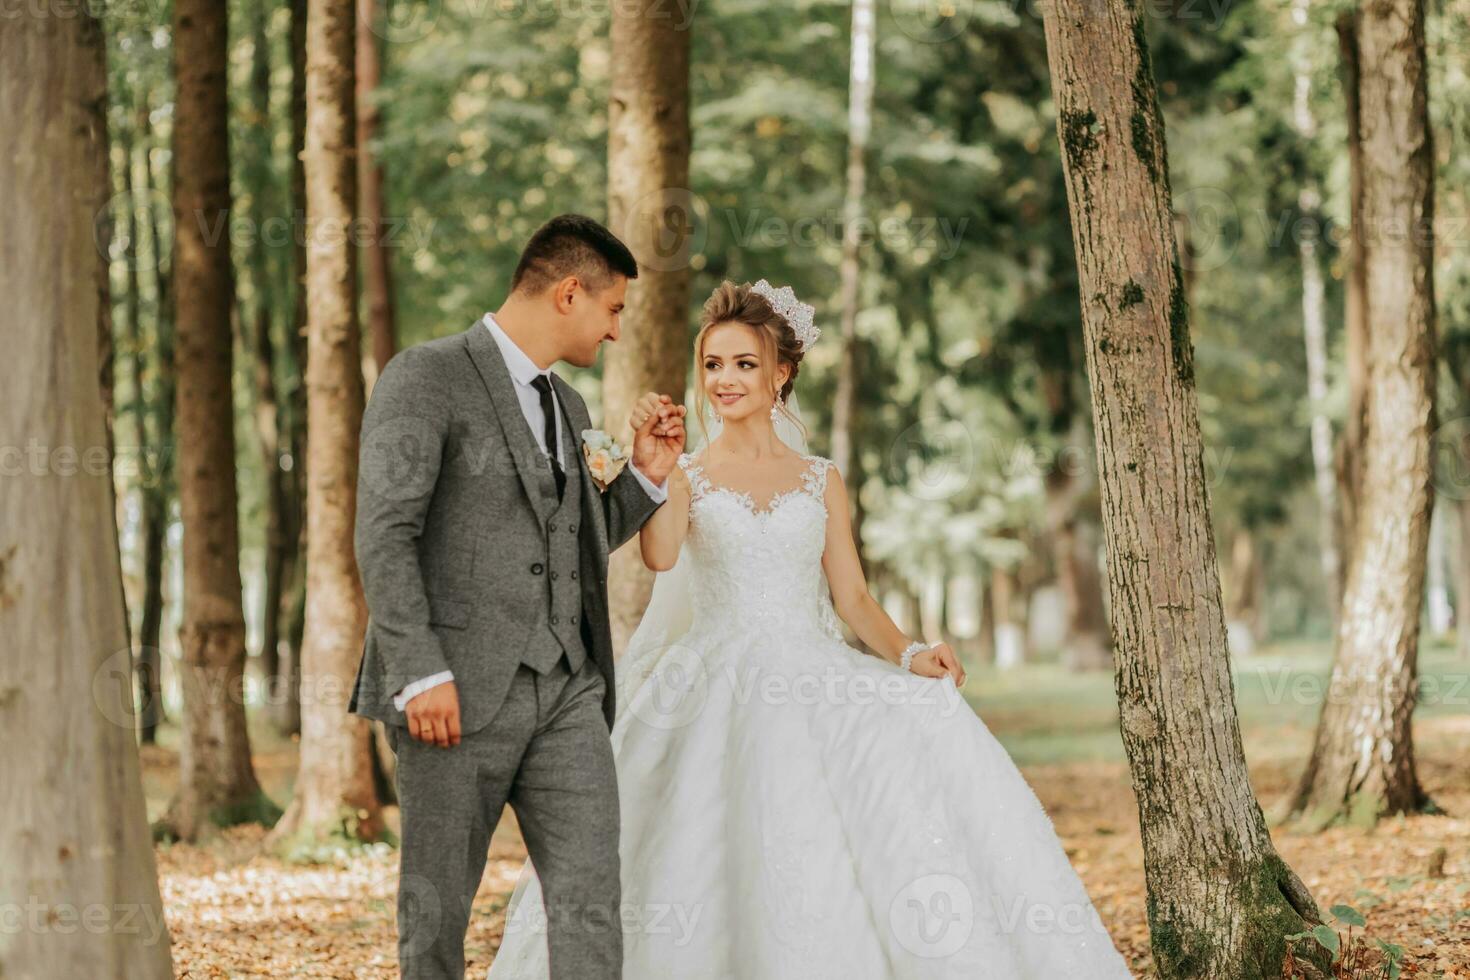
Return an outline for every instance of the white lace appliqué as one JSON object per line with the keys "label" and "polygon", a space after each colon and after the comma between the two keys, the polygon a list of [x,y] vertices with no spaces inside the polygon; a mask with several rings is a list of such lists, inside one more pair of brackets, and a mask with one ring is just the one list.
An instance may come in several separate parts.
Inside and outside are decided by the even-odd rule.
{"label": "white lace appliqu\u00e9", "polygon": [[813,454],[802,457],[806,464],[799,485],[775,494],[765,507],[759,507],[749,492],[713,483],[690,453],[682,454],[679,461],[691,484],[690,527],[684,546],[691,556],[690,593],[695,614],[691,633],[740,625],[740,629],[767,628],[785,633],[816,632],[838,639],[842,634],[827,591],[821,564],[828,513],[823,498],[831,460]]}

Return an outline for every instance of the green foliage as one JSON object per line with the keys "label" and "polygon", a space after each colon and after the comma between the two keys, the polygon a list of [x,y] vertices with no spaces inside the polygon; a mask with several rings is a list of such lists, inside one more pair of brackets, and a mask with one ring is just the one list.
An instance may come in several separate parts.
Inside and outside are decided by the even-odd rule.
{"label": "green foliage", "polygon": [[[1082,485],[1095,481],[1078,287],[1060,154],[1090,154],[1105,133],[1087,106],[1055,119],[1041,22],[1034,6],[978,0],[921,25],[902,7],[880,9],[861,297],[858,459],[865,478],[866,547],[905,577],[1007,566],[1043,556],[1045,479],[1069,462]],[[1263,540],[1273,622],[1286,634],[1323,629],[1323,585],[1309,550],[1315,546],[1297,237],[1319,237],[1332,356],[1328,414],[1343,414],[1341,322],[1347,177],[1334,19],[1342,4],[1312,4],[1299,24],[1286,0],[1242,0],[1228,5],[1141,5],[1129,143],[1161,181],[1166,167],[1184,238],[1170,284],[1148,282],[1137,269],[1110,299],[1122,308],[1166,294],[1175,371],[1196,384],[1216,536],[1249,527]],[[612,68],[606,6],[404,1],[385,14],[378,156],[386,172],[389,250],[402,345],[461,330],[502,298],[521,243],[547,217],[572,209],[606,220],[608,98]],[[722,278],[790,283],[835,335],[847,139],[849,5],[835,0],[716,0],[696,6],[691,27],[692,197],[695,213],[692,302],[684,321],[663,326],[687,346],[701,301]],[[258,235],[274,220],[292,233],[290,6],[257,0],[231,7],[230,125],[236,224],[256,233],[236,239],[242,544],[258,549],[265,485],[253,430],[249,344],[262,314],[277,354],[277,399],[287,416],[304,381],[290,350],[297,297],[291,239]],[[162,178],[152,205],[166,237],[172,91],[168,4],[109,7],[110,135]],[[1432,111],[1439,145],[1454,146],[1470,134],[1470,81],[1451,54],[1470,46],[1470,0],[1451,0],[1429,13]],[[1470,266],[1449,222],[1437,266],[1445,368],[1462,389],[1470,375]],[[815,347],[802,372],[801,398],[816,432],[825,432],[839,350],[831,341]],[[147,268],[136,286],[146,348],[167,343],[167,303]],[[1467,156],[1440,151],[1441,212],[1463,214]],[[129,248],[167,248],[145,229],[114,246],[113,286],[120,337],[129,287],[122,254]],[[1297,70],[1306,72],[1315,132],[1306,137],[1294,126]],[[120,418],[136,386],[125,358],[117,370]],[[159,372],[148,362],[137,387],[156,406]],[[1321,188],[1321,205],[1310,214],[1297,201],[1307,180]],[[944,493],[927,486],[937,465],[960,471]],[[1082,513],[1096,521],[1096,492],[1087,492]],[[1465,409],[1455,396],[1443,417]]]}
{"label": "green foliage", "polygon": [[1339,903],[1330,909],[1330,915],[1346,929],[1341,931],[1328,924],[1318,924],[1307,930],[1286,936],[1289,946],[1284,975],[1295,980],[1305,974],[1298,972],[1303,966],[1295,960],[1296,955],[1311,956],[1314,952],[1312,944],[1330,956],[1331,976],[1348,980],[1395,980],[1401,975],[1404,957],[1404,947],[1374,937],[1354,936],[1352,929],[1366,926],[1366,919],[1355,907]]}

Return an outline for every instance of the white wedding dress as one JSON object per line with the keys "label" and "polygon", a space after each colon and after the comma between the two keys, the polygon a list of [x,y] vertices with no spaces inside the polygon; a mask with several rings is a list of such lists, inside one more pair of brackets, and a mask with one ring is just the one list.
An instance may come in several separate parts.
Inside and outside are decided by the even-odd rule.
{"label": "white wedding dress", "polygon": [[[692,616],[688,631],[618,663],[619,714],[612,734],[620,798],[625,980],[977,980],[1111,980],[1130,976],[1033,792],[1000,744],[959,695],[951,679],[924,679],[846,645],[837,627],[821,568],[827,514],[822,495],[831,461],[809,454],[804,481],[758,510],[748,494],[712,484],[687,452],[679,458],[693,489],[688,534],[678,563],[686,569]],[[549,976],[541,891],[528,861],[507,911],[506,936],[490,972],[491,980],[544,980]]]}

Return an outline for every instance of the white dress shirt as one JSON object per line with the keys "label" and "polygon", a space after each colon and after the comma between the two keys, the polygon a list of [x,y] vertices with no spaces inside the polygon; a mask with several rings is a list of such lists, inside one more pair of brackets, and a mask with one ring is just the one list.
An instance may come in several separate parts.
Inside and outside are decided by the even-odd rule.
{"label": "white dress shirt", "polygon": [[[504,331],[490,313],[486,313],[482,321],[496,341],[514,384],[520,407],[538,447],[543,455],[549,455],[545,438],[545,419],[540,392],[530,383],[537,375],[550,377],[551,369],[541,369]],[[402,711],[413,697],[431,688],[453,680],[453,672],[443,671],[411,682],[393,697],[395,708]],[[553,409],[557,417],[558,460],[572,482],[571,469],[567,464],[570,447],[562,445],[564,411],[552,387]],[[626,465],[654,502],[661,503],[667,499],[668,478],[656,486],[630,462]]]}

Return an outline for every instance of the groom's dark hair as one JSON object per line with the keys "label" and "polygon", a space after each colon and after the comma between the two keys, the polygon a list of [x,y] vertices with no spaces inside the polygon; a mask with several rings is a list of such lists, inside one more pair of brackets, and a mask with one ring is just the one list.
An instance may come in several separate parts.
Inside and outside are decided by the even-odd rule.
{"label": "groom's dark hair", "polygon": [[552,219],[538,229],[524,247],[511,282],[511,290],[534,294],[570,275],[576,275],[589,292],[597,292],[610,286],[617,274],[633,280],[638,277],[637,263],[629,249],[610,231],[595,220],[579,214],[563,214]]}

